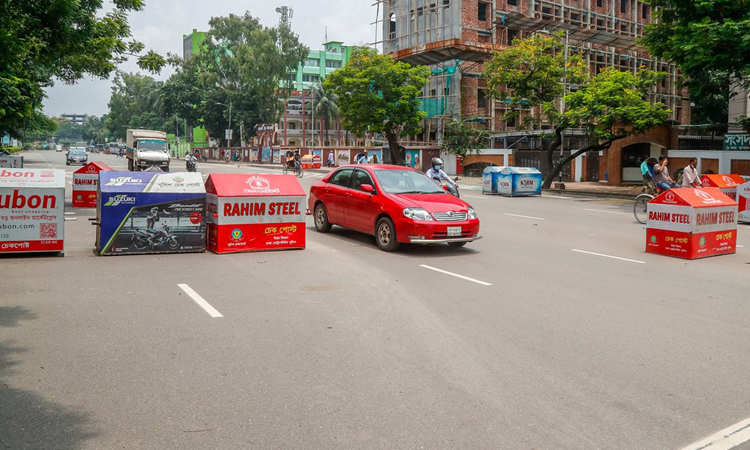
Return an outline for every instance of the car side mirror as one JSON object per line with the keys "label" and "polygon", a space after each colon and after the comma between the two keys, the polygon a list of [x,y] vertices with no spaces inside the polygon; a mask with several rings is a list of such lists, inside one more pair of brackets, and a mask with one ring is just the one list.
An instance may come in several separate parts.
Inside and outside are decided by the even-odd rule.
{"label": "car side mirror", "polygon": [[372,194],[376,193],[375,192],[374,188],[372,185],[368,184],[362,184],[360,187],[360,189],[364,192]]}

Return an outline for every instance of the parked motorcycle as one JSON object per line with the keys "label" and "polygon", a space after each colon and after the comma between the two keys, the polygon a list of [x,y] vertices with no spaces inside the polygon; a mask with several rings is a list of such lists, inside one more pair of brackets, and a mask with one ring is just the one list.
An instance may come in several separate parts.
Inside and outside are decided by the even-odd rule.
{"label": "parked motorcycle", "polygon": [[197,169],[196,158],[190,155],[187,155],[185,160],[186,162],[186,170],[189,172],[196,172]]}
{"label": "parked motorcycle", "polygon": [[139,250],[143,250],[148,248],[153,249],[160,247],[166,246],[173,250],[177,248],[179,245],[177,238],[172,235],[172,228],[165,224],[164,224],[161,230],[135,228],[133,236],[131,240],[133,247]]}
{"label": "parked motorcycle", "polygon": [[[443,184],[442,186],[445,191],[458,198],[460,198],[460,195],[457,183],[455,186],[448,184]],[[459,179],[459,177],[455,177],[453,182],[457,182]]]}

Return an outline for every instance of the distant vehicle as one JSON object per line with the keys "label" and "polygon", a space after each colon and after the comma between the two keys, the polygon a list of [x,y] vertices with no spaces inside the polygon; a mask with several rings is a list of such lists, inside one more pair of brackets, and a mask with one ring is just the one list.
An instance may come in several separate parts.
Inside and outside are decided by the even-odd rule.
{"label": "distant vehicle", "polygon": [[104,153],[107,154],[116,154],[119,147],[119,146],[116,142],[111,142],[107,144],[107,145],[104,149]]}
{"label": "distant vehicle", "polygon": [[87,165],[87,154],[84,147],[73,147],[68,151],[66,161],[66,165],[77,164]]}
{"label": "distant vehicle", "polygon": [[58,144],[55,147],[56,152],[62,152],[63,150],[63,149],[62,145]]}
{"label": "distant vehicle", "polygon": [[133,171],[143,171],[153,168],[157,168],[165,172],[169,172],[170,157],[168,151],[166,133],[161,131],[133,129],[128,129],[126,140],[126,156],[128,159],[128,170]]}
{"label": "distant vehicle", "polygon": [[453,247],[462,247],[467,243],[479,239],[480,222],[473,207],[464,201],[448,193],[428,177],[419,171],[401,166],[383,165],[351,165],[340,167],[312,185],[308,202],[317,231],[327,233],[334,224],[375,236],[378,247],[385,251],[394,251],[403,243],[427,245],[445,243]]}

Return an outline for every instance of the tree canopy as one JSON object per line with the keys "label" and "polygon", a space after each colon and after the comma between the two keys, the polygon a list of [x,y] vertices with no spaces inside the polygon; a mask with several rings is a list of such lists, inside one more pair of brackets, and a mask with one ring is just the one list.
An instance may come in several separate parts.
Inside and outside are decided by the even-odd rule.
{"label": "tree canopy", "polygon": [[376,50],[368,48],[356,50],[347,65],[328,76],[323,84],[325,88],[338,97],[344,127],[360,136],[367,132],[383,133],[388,141],[392,163],[400,163],[404,158],[404,152],[399,143],[400,136],[416,134],[421,131],[421,121],[426,115],[421,111],[419,98],[430,74],[428,68],[423,66],[413,67],[405,63],[395,61],[391,55],[379,55]]}
{"label": "tree canopy", "polygon": [[45,88],[51,86],[54,80],[72,84],[87,74],[106,79],[119,64],[130,56],[137,56],[139,67],[157,72],[164,64],[164,58],[151,51],[144,53],[144,45],[132,39],[127,15],[144,7],[144,0],[115,0],[112,11],[102,13],[103,0],[63,0],[15,1],[5,0],[0,8],[0,21],[2,28],[0,35],[0,135],[9,134],[20,138],[24,130],[33,132],[33,127],[43,124],[41,108]]}
{"label": "tree canopy", "polygon": [[[543,134],[543,144],[551,170],[544,182],[544,187],[549,187],[557,174],[575,158],[587,152],[607,149],[617,140],[647,131],[667,121],[670,113],[662,103],[650,101],[649,97],[658,82],[665,74],[640,69],[636,74],[619,71],[615,68],[608,68],[592,76],[578,54],[569,55],[567,68],[564,57],[560,57],[561,44],[556,37],[548,35],[535,35],[523,40],[516,40],[509,49],[496,52],[493,58],[485,67],[485,75],[491,95],[504,99],[509,99],[511,110],[506,116],[518,115],[522,110],[534,109],[537,113],[522,123],[520,128],[539,128],[545,122],[552,127],[549,133]],[[572,150],[570,156],[553,163],[553,154],[563,143],[563,133],[570,128],[583,129],[589,139],[588,145]],[[574,84],[572,91],[563,97],[563,77],[568,85]],[[557,103],[565,106],[562,112]]]}
{"label": "tree canopy", "polygon": [[[324,144],[329,145],[329,138],[328,134],[331,127],[331,122],[339,119],[342,114],[338,105],[338,98],[331,92],[324,88],[322,84],[317,84],[312,87],[311,92],[312,101],[308,105],[308,109],[312,111],[316,120],[323,120],[325,127],[325,139]],[[313,129],[315,128],[315,124],[313,124]]]}
{"label": "tree canopy", "polygon": [[471,153],[478,153],[480,149],[486,148],[486,141],[491,137],[489,132],[476,126],[474,120],[470,118],[468,119],[453,120],[446,125],[442,140],[441,149],[445,152],[463,157]]}

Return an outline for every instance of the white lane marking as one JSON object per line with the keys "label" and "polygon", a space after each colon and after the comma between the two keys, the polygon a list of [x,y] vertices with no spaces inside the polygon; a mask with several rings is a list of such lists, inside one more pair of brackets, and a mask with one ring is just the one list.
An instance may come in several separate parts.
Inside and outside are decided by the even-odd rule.
{"label": "white lane marking", "polygon": [[77,221],[77,218],[73,217],[66,217],[65,216],[64,221]]}
{"label": "white lane marking", "polygon": [[74,215],[77,213],[73,212],[65,212],[64,215]]}
{"label": "white lane marking", "polygon": [[543,195],[543,197],[548,198],[566,199],[573,199],[573,197],[560,196],[550,195]]}
{"label": "white lane marking", "polygon": [[470,198],[483,199],[487,199],[490,197],[482,196],[478,196],[466,195],[463,197]]}
{"label": "white lane marking", "polygon": [[728,450],[736,447],[743,443],[750,441],[750,419],[747,419],[722,430],[702,440],[684,447],[682,450]]}
{"label": "white lane marking", "polygon": [[581,250],[575,249],[570,249],[574,252],[592,255],[603,257],[630,262],[642,264],[644,264],[647,262],[642,261],[625,258],[609,255],[598,253]]}
{"label": "white lane marking", "polygon": [[524,218],[529,219],[540,220],[544,221],[546,219],[537,217],[521,215],[507,213],[504,215],[513,217]]}
{"label": "white lane marking", "polygon": [[744,246],[742,245],[737,245],[738,248],[744,248]]}
{"label": "white lane marking", "polygon": [[616,211],[598,210],[596,209],[584,209],[585,211],[596,212],[612,214],[616,214],[625,215],[629,213],[627,213]]}
{"label": "white lane marking", "polygon": [[431,270],[448,275],[452,276],[469,281],[482,285],[487,286],[492,286],[492,284],[461,275],[450,272],[440,269],[426,265],[420,265],[420,267]]}
{"label": "white lane marking", "polygon": [[191,288],[186,284],[178,284],[178,288],[179,287],[186,293],[213,318],[220,318],[224,316],[221,314],[207,302],[198,294]]}
{"label": "white lane marking", "polygon": [[482,188],[483,187],[479,186],[463,185],[459,183],[460,187],[460,189],[467,190],[482,190]]}

